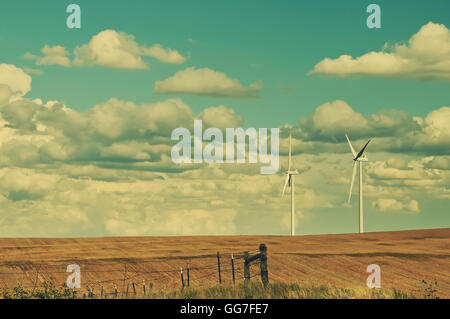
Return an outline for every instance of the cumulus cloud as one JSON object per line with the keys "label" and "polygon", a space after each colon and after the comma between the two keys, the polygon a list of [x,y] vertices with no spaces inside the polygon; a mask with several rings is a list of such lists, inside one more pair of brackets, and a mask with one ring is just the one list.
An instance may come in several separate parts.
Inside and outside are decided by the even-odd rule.
{"label": "cumulus cloud", "polygon": [[418,137],[417,146],[423,149],[429,150],[431,152],[437,155],[440,153],[445,154],[449,153],[444,148],[450,149],[450,127],[448,123],[450,123],[450,107],[444,106],[439,109],[431,112],[423,119],[419,118],[416,118],[417,122],[421,125],[422,131],[420,136]]}
{"label": "cumulus cloud", "polygon": [[89,66],[98,65],[106,67],[125,69],[147,69],[148,65],[141,57],[146,56],[155,58],[164,63],[178,64],[186,62],[186,58],[181,55],[178,51],[172,49],[164,48],[157,44],[147,47],[136,42],[133,35],[113,30],[105,30],[92,37],[88,44],[77,47],[74,52],[75,55],[74,64],[78,66]]}
{"label": "cumulus cloud", "polygon": [[389,198],[381,198],[377,200],[372,202],[372,207],[380,211],[381,212],[398,212],[403,211],[411,213],[419,213],[420,211],[419,204],[417,200],[411,200],[407,202],[401,202],[395,199]]}
{"label": "cumulus cloud", "polygon": [[383,51],[374,52],[370,52],[356,58],[349,55],[342,55],[338,58],[334,59],[326,58],[318,63],[309,74],[338,75],[340,76],[359,75],[393,77],[414,78],[421,80],[450,80],[450,31],[445,25],[429,22],[410,38],[407,44],[386,44]]}
{"label": "cumulus cloud", "polygon": [[8,85],[2,84],[0,84],[0,105],[2,105],[8,102],[13,94],[13,93]]}
{"label": "cumulus cloud", "polygon": [[236,114],[234,110],[222,105],[220,106],[215,106],[207,108],[198,114],[198,119],[202,120],[205,127],[214,127],[219,128],[224,131],[227,128],[235,128],[242,127],[243,121],[242,116]]}
{"label": "cumulus cloud", "polygon": [[183,93],[187,94],[200,95],[219,97],[233,97],[237,98],[252,97],[257,97],[259,92],[262,88],[262,83],[258,81],[251,84],[247,87],[245,87],[236,79],[231,78],[222,72],[218,72],[208,68],[195,69],[194,67],[190,67],[184,70],[176,72],[173,76],[161,81],[156,81],[154,84],[154,92],[160,94]]}
{"label": "cumulus cloud", "polygon": [[[447,124],[450,120],[450,108],[445,106],[431,112],[424,118],[410,115],[408,112],[395,110],[383,110],[375,114],[364,115],[354,110],[347,102],[341,100],[331,101],[317,107],[311,116],[300,119],[298,127],[292,128],[293,137],[297,140],[292,148],[297,152],[337,152],[348,151],[347,146],[342,147],[339,142],[346,145],[345,134],[349,135],[356,148],[369,139],[373,139],[370,146],[370,151],[383,151],[397,153],[418,153],[428,155],[445,155],[450,153],[450,129]],[[291,129],[283,129],[282,132],[284,137]]]}
{"label": "cumulus cloud", "polygon": [[[290,200],[280,197],[284,176],[259,174],[259,164],[174,164],[169,156],[174,142],[169,139],[173,129],[179,127],[192,128],[194,119],[202,119],[206,125],[222,128],[243,126],[243,118],[233,110],[222,105],[210,107],[197,114],[180,98],[139,104],[114,98],[98,104],[83,112],[79,112],[60,102],[10,98],[13,93],[9,85],[0,84],[0,199],[3,209],[0,215],[0,233],[4,236],[85,236],[130,235],[286,234],[289,230]],[[423,117],[414,117],[404,112],[388,111],[366,115],[359,112],[344,101],[333,101],[320,106],[308,117],[300,120],[301,126],[292,128],[294,153],[293,166],[302,173],[296,181],[296,210],[298,227],[306,232],[304,220],[320,217],[322,210],[341,209],[346,196],[352,164],[348,149],[343,133],[347,130],[345,117],[353,119],[348,125],[356,147],[363,143],[367,136],[375,136],[374,143],[367,151],[371,160],[365,167],[365,195],[368,200],[389,199],[373,204],[374,208],[386,211],[402,211],[417,212],[428,202],[421,199],[450,199],[448,162],[447,149],[446,120],[447,108],[440,108]],[[288,141],[285,125],[280,143],[280,164],[286,168]],[[433,154],[422,158],[413,152]],[[376,162],[375,153],[386,160]],[[363,130],[356,121],[362,121],[366,126]],[[427,143],[433,147],[423,148]]]}
{"label": "cumulus cloud", "polygon": [[[392,167],[397,165],[392,165],[392,160],[369,162],[366,166],[366,176],[370,191],[373,196],[394,197],[400,200],[415,194],[420,197],[425,196],[428,198],[450,198],[450,191],[447,186],[450,180],[450,172],[444,168],[435,168],[432,166],[437,166],[433,161],[436,157],[425,157],[411,160],[406,164],[407,168],[403,167]],[[437,164],[446,164],[439,161]]]}
{"label": "cumulus cloud", "polygon": [[[0,64],[0,85],[5,85],[9,87],[11,91],[11,97],[19,97],[23,96],[28,93],[31,89],[31,84],[32,78],[21,69],[13,65],[9,64]],[[6,96],[4,91],[2,96]]]}
{"label": "cumulus cloud", "polygon": [[24,67],[23,70],[27,73],[31,75],[41,75],[45,72],[41,71],[43,70],[37,69],[26,67]]}
{"label": "cumulus cloud", "polygon": [[387,160],[386,164],[387,166],[388,167],[401,170],[406,170],[408,169],[408,165],[407,161],[401,158],[395,157]]}
{"label": "cumulus cloud", "polygon": [[[164,47],[159,44],[155,44],[151,46],[146,46],[138,43],[133,35],[113,30],[104,30],[93,36],[87,44],[77,46],[72,53],[66,50],[63,46],[57,45],[53,46],[45,45],[41,50],[42,55],[35,55],[29,52],[24,55],[24,59],[34,60],[37,65],[57,65],[65,67],[78,66],[99,66],[122,69],[149,69],[148,63],[144,61],[143,57],[151,57],[156,59],[163,63],[170,64],[180,64],[185,62],[187,58],[183,56],[176,50]],[[31,73],[35,74],[38,70],[29,69]],[[70,55],[74,55],[73,61],[71,61]]]}
{"label": "cumulus cloud", "polygon": [[144,55],[146,55],[155,58],[164,63],[171,64],[181,64],[183,63],[188,59],[184,57],[177,51],[169,48],[164,48],[160,45],[159,44],[155,44],[148,48],[143,48],[142,50]]}
{"label": "cumulus cloud", "polygon": [[63,47],[58,45],[52,46],[45,45],[41,50],[42,56],[37,56],[30,53],[26,53],[24,57],[31,60],[35,60],[36,65],[58,65],[66,67],[70,67],[71,63],[69,57],[68,58],[69,52]]}
{"label": "cumulus cloud", "polygon": [[446,156],[435,156],[429,161],[425,163],[425,167],[435,169],[446,170],[450,170],[450,157]]}

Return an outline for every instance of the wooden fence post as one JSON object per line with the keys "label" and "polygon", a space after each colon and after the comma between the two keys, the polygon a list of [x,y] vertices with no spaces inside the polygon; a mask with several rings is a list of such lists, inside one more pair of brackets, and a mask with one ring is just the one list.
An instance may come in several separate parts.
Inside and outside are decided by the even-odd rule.
{"label": "wooden fence post", "polygon": [[188,263],[187,265],[187,287],[191,286],[190,285],[190,268]]}
{"label": "wooden fence post", "polygon": [[248,260],[249,256],[249,252],[247,251],[245,252],[244,253],[244,281],[249,281],[250,279],[250,266]]}
{"label": "wooden fence post", "polygon": [[146,287],[145,280],[143,280],[143,295],[146,296]]}
{"label": "wooden fence post", "polygon": [[234,261],[234,257],[232,252],[231,256],[231,260],[232,272],[233,285],[235,285],[235,276]]}
{"label": "wooden fence post", "polygon": [[[122,297],[125,289],[126,278],[127,272],[127,265],[125,262],[124,267],[123,280],[122,295]],[[128,292],[128,287],[127,289],[127,294]]]}
{"label": "wooden fence post", "polygon": [[220,254],[221,253],[217,252],[218,269],[219,281],[220,285],[222,282],[221,277],[221,273],[220,258]]}
{"label": "wooden fence post", "polygon": [[184,289],[185,285],[183,274],[183,272],[182,267],[180,273],[181,277],[182,291]]}
{"label": "wooden fence post", "polygon": [[259,251],[260,249],[260,271],[262,283],[263,283],[265,287],[266,287],[269,282],[268,276],[267,257],[267,248],[265,244],[260,244]]}

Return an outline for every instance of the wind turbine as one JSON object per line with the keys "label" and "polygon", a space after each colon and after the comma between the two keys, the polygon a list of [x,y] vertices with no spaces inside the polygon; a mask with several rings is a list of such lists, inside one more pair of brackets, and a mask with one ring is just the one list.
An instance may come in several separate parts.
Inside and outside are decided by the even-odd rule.
{"label": "wind turbine", "polygon": [[362,149],[357,154],[355,151],[346,133],[345,135],[347,140],[351,151],[353,155],[353,159],[354,163],[353,170],[352,179],[350,187],[348,199],[348,203],[350,203],[352,192],[354,182],[357,170],[357,166],[359,162],[359,233],[363,233],[363,190],[362,167],[362,162],[367,162],[368,159],[364,152],[367,146],[371,140],[369,139]]}
{"label": "wind turbine", "polygon": [[294,175],[295,175],[299,174],[297,170],[291,170],[291,136],[290,134],[289,141],[289,150],[288,165],[288,169],[286,173],[286,177],[282,195],[283,196],[285,192],[287,186],[289,186],[291,190],[291,236],[295,235],[294,217],[295,213],[294,208]]}

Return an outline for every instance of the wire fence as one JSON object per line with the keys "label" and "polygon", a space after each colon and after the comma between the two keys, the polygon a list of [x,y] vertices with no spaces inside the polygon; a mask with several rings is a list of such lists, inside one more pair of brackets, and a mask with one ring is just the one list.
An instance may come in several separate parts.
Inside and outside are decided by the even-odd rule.
{"label": "wire fence", "polygon": [[[138,260],[132,260],[112,262],[81,260],[69,264],[77,264],[80,268],[81,286],[78,290],[84,294],[100,296],[138,296],[149,295],[157,291],[168,291],[177,289],[210,287],[219,284],[234,285],[245,281],[245,253],[232,254],[220,254],[220,259],[209,256],[190,258]],[[67,271],[67,263],[10,263],[0,263],[0,289],[4,291],[13,290],[18,287],[28,290],[34,290],[42,288],[49,284],[61,288],[65,287],[68,277],[73,273]],[[260,276],[259,258],[250,262],[247,281]],[[249,256],[259,254],[258,250],[248,251]]]}

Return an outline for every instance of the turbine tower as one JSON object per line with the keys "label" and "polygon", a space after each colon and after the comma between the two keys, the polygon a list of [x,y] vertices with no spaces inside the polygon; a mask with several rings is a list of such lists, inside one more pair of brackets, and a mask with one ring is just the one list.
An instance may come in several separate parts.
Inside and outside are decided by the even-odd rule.
{"label": "turbine tower", "polygon": [[367,162],[368,159],[364,152],[367,146],[371,140],[369,139],[362,149],[357,154],[355,151],[346,133],[345,135],[347,140],[351,151],[352,152],[354,164],[353,169],[352,179],[350,187],[348,199],[348,203],[350,203],[352,192],[354,182],[357,171],[357,166],[359,162],[359,233],[363,233],[363,186],[362,171],[363,173],[362,166],[362,162]]}
{"label": "turbine tower", "polygon": [[283,197],[287,186],[289,186],[291,190],[291,236],[295,236],[295,226],[294,219],[295,215],[294,204],[294,175],[295,175],[299,174],[297,170],[291,170],[291,136],[290,134],[289,141],[289,150],[288,165],[288,169],[286,173],[286,178],[282,194]]}

